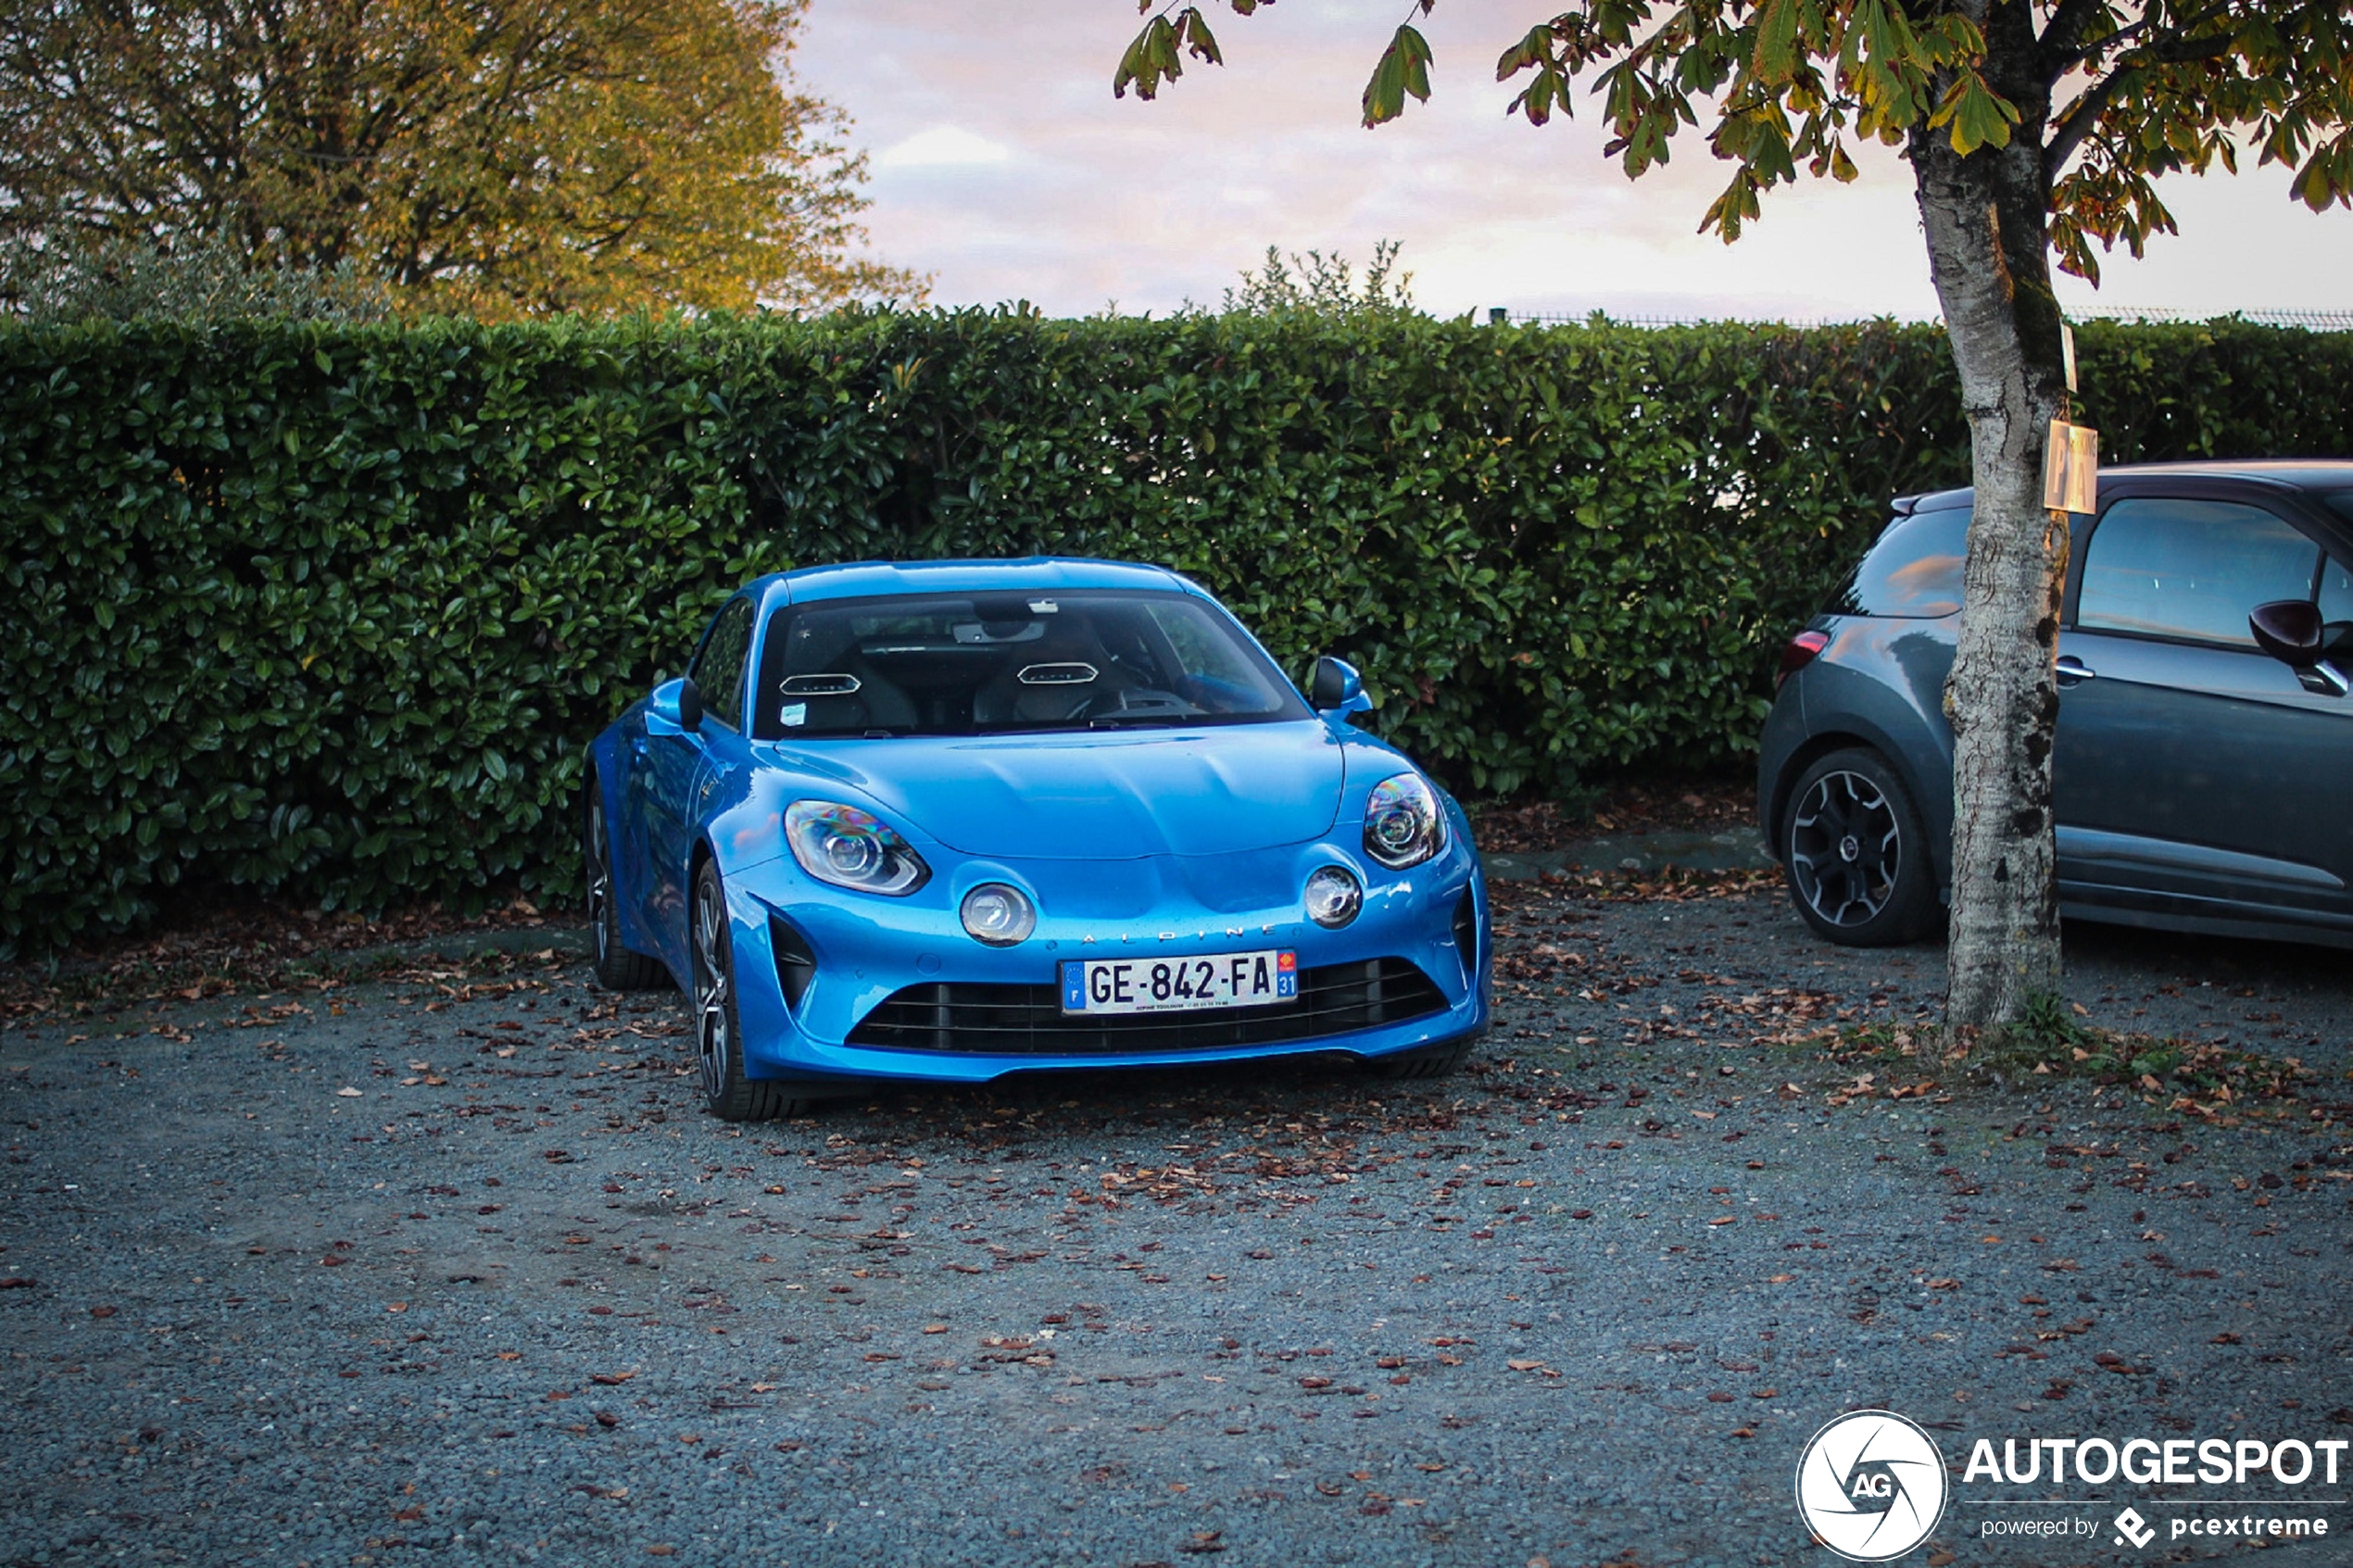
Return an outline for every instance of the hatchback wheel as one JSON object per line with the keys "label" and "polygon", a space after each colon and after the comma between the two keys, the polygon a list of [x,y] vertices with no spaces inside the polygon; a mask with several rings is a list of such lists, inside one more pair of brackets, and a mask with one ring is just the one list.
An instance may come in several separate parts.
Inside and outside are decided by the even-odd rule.
{"label": "hatchback wheel", "polygon": [[1875,752],[1854,748],[1826,755],[1807,769],[1789,796],[1780,835],[1791,895],[1802,917],[1818,933],[1842,945],[1865,947],[1898,945],[1917,940],[1933,927],[1938,913],[1930,859],[1918,811],[1895,771]]}

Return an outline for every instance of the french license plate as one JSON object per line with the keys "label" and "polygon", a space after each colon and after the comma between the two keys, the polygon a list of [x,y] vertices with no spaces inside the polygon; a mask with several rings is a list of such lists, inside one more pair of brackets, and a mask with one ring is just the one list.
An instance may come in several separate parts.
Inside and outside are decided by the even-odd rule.
{"label": "french license plate", "polygon": [[1115,959],[1064,961],[1061,966],[1063,1012],[1100,1015],[1126,1014],[1277,1005],[1296,999],[1298,975],[1295,951],[1271,950],[1161,959]]}

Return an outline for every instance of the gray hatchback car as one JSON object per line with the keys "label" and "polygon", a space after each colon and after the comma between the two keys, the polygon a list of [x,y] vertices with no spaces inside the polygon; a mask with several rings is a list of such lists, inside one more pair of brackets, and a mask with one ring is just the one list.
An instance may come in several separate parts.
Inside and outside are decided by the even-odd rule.
{"label": "gray hatchback car", "polygon": [[[2096,513],[2076,519],[2057,664],[2061,702],[2055,762],[2059,888],[2064,917],[2353,947],[2353,460],[2152,465],[2103,470]],[[1761,739],[1760,818],[1804,919],[1832,941],[1866,947],[1913,941],[1935,928],[1950,881],[1952,736],[1941,705],[1955,646],[1970,491],[1956,490],[1897,500],[1894,518],[1837,596],[1784,648],[1778,696]]]}

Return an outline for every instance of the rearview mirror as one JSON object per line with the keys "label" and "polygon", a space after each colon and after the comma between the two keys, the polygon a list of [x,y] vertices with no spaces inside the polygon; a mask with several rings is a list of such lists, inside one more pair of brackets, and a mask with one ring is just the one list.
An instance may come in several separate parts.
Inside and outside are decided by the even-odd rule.
{"label": "rearview mirror", "polygon": [[2255,607],[2248,618],[2250,631],[2259,649],[2276,659],[2300,669],[2318,663],[2323,656],[2323,622],[2318,608],[2310,600],[2277,600]]}
{"label": "rearview mirror", "polygon": [[660,684],[649,696],[646,710],[650,728],[666,725],[670,733],[686,733],[698,730],[703,718],[703,704],[698,689],[691,678],[677,678]]}
{"label": "rearview mirror", "polygon": [[1361,677],[1355,668],[1341,660],[1327,656],[1318,658],[1312,672],[1309,693],[1311,704],[1319,712],[1347,714],[1369,711],[1374,705],[1364,692]]}

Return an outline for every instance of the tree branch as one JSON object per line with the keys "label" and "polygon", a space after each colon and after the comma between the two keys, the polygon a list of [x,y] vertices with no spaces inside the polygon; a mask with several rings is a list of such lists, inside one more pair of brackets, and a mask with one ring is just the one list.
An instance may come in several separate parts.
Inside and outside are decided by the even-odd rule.
{"label": "tree branch", "polygon": [[2230,53],[2233,43],[2228,35],[2219,34],[2204,39],[2166,36],[2119,59],[2109,72],[2080,94],[2057,121],[2044,151],[2046,178],[2056,182],[2060,170],[2100,116],[2133,77],[2151,67],[2198,62],[2219,58]]}
{"label": "tree branch", "polygon": [[[2091,22],[2105,7],[2106,0],[2061,0],[2045,29],[2039,45],[2047,82],[2054,83],[2085,56],[2081,38]],[[2145,19],[2121,31],[2116,37],[2146,25]]]}

